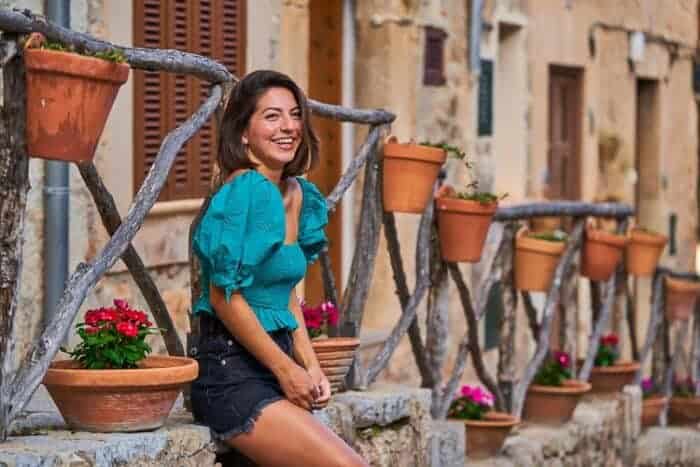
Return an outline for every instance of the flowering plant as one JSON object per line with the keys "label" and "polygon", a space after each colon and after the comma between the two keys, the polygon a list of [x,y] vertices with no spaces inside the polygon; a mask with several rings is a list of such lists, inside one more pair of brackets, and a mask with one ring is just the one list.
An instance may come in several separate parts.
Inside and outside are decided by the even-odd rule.
{"label": "flowering plant", "polygon": [[447,415],[452,418],[471,420],[479,420],[483,418],[484,414],[492,409],[494,402],[492,394],[480,387],[475,386],[463,385],[458,395],[451,404]]}
{"label": "flowering plant", "polygon": [[560,351],[553,351],[548,357],[542,365],[534,378],[534,383],[539,385],[552,386],[562,386],[566,380],[571,378],[571,358],[568,353]]}
{"label": "flowering plant", "polygon": [[77,333],[82,341],[72,351],[62,348],[61,350],[70,355],[73,360],[80,362],[83,367],[89,369],[117,369],[136,368],[136,364],[146,356],[151,350],[150,346],[145,342],[146,335],[158,333],[159,329],[152,326],[145,313],[131,308],[125,300],[115,299],[112,307],[87,310],[84,321],[76,325]]}
{"label": "flowering plant", "polygon": [[595,366],[613,366],[619,357],[618,345],[619,341],[617,334],[611,333],[601,337],[594,363]]}
{"label": "flowering plant", "polygon": [[303,301],[300,304],[308,334],[312,339],[328,333],[328,326],[336,326],[339,319],[339,312],[336,306],[330,301],[323,302],[319,305],[315,307],[311,307]]}
{"label": "flowering plant", "polygon": [[673,391],[673,396],[676,397],[690,398],[695,397],[696,391],[697,386],[700,385],[700,381],[694,381],[692,378],[688,377],[684,379],[680,378],[674,378]]}
{"label": "flowering plant", "polygon": [[659,393],[655,383],[651,377],[646,377],[641,381],[641,385],[642,395],[644,399],[648,398],[654,395]]}

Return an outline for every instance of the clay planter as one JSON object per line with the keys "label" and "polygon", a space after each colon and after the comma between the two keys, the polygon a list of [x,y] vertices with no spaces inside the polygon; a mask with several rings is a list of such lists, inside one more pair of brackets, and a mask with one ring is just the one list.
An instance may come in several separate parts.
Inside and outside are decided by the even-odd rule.
{"label": "clay planter", "polygon": [[656,426],[659,421],[659,416],[666,402],[666,398],[662,396],[651,396],[642,400],[641,426],[644,427]]}
{"label": "clay planter", "polygon": [[700,282],[674,278],[667,276],[665,279],[665,309],[666,317],[670,320],[688,320],[693,312],[697,296],[700,291]]}
{"label": "clay planter", "polygon": [[465,200],[449,197],[440,197],[436,201],[441,254],[444,261],[457,262],[478,262],[481,257],[484,243],[490,226],[491,220],[498,206],[498,202],[483,204],[477,201]]}
{"label": "clay planter", "polygon": [[592,393],[600,395],[603,394],[610,394],[622,392],[623,386],[633,384],[635,374],[639,370],[640,366],[639,362],[629,361],[623,361],[610,366],[595,366],[592,368],[589,380],[592,386]]}
{"label": "clay planter", "polygon": [[450,420],[462,422],[465,426],[466,446],[466,453],[469,458],[474,459],[480,459],[494,456],[498,454],[505,440],[512,430],[519,422],[518,418],[507,413],[497,412],[492,411],[485,414],[483,420],[476,420],[452,419]]}
{"label": "clay planter", "polygon": [[72,53],[35,49],[24,49],[26,72],[27,114],[26,128],[27,146],[29,156],[74,162],[91,161],[108,116],[120,86],[127,80],[130,66]]}
{"label": "clay planter", "polygon": [[198,365],[195,360],[183,357],[159,356],[151,356],[143,360],[137,369],[109,370],[90,370],[80,368],[79,363],[69,360],[56,361],[52,363],[45,376],[43,382],[64,419],[71,429],[75,430],[95,432],[127,432],[151,430],[161,427],[169,414],[176,399],[184,384],[194,380],[198,375]]}
{"label": "clay planter", "polygon": [[330,382],[332,393],[336,393],[342,386],[348,371],[353,361],[355,352],[360,342],[358,338],[335,337],[312,340],[311,343],[320,365],[323,372]]}
{"label": "clay planter", "polygon": [[591,384],[580,380],[566,380],[563,386],[557,386],[531,385],[528,389],[524,407],[523,416],[524,420],[535,423],[550,425],[558,425],[566,423],[570,420],[581,397],[591,389]]}
{"label": "clay planter", "polygon": [[539,291],[547,291],[550,287],[557,264],[566,246],[566,242],[550,241],[528,237],[525,232],[521,231],[516,239],[515,268],[515,285],[518,290]]}
{"label": "clay planter", "polygon": [[670,424],[675,425],[681,425],[696,424],[700,422],[700,397],[672,397],[669,406],[668,419]]}
{"label": "clay planter", "polygon": [[667,237],[659,234],[653,233],[638,229],[632,229],[631,231],[626,253],[626,268],[629,273],[638,276],[650,276],[654,271],[659,260],[660,256],[667,241]]}
{"label": "clay planter", "polygon": [[432,197],[433,187],[440,169],[446,158],[446,152],[442,149],[414,144],[402,144],[395,142],[387,142],[384,146],[383,175],[383,203],[385,211],[411,213],[422,213]]}
{"label": "clay planter", "polygon": [[583,275],[594,281],[604,281],[610,278],[614,272],[617,265],[622,258],[623,251],[627,243],[627,238],[621,235],[617,235],[600,230],[590,228],[586,230],[586,238],[583,247],[582,264],[581,266]]}

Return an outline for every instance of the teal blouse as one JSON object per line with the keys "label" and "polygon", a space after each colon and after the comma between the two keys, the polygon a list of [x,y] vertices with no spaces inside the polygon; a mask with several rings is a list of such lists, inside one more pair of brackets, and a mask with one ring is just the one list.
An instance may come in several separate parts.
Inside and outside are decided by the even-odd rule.
{"label": "teal blouse", "polygon": [[209,297],[210,283],[221,288],[229,302],[233,292],[239,291],[253,310],[265,330],[269,332],[281,329],[295,330],[298,326],[295,317],[288,307],[290,294],[295,285],[304,277],[308,263],[314,262],[327,243],[324,228],[328,221],[325,198],[310,181],[297,177],[302,193],[297,242],[284,245],[286,223],[282,195],[276,185],[255,170],[249,170],[222,186],[212,198],[209,206],[193,236],[193,250],[201,262],[201,294],[194,306],[193,314],[204,313],[214,314]]}

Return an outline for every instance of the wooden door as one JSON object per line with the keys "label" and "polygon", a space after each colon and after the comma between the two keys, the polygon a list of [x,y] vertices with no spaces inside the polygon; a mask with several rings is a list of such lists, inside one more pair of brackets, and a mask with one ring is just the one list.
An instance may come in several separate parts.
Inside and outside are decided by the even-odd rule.
{"label": "wooden door", "polygon": [[581,103],[581,74],[578,69],[565,67],[551,67],[549,77],[549,139],[548,162],[548,187],[546,195],[550,199],[560,199],[575,200],[580,199],[580,160],[581,118],[582,114]]}
{"label": "wooden door", "polygon": [[[310,13],[309,82],[308,94],[311,98],[327,103],[342,104],[342,22],[343,0],[311,0],[309,5]],[[320,165],[310,174],[309,179],[316,183],[322,193],[328,195],[338,181],[342,173],[341,126],[337,121],[313,117],[312,121],[320,142]],[[329,239],[329,256],[331,260],[336,284],[341,297],[342,225],[340,204],[331,217],[326,231]],[[314,264],[308,271],[305,283],[305,298],[311,303],[316,303],[325,298],[319,264]]]}

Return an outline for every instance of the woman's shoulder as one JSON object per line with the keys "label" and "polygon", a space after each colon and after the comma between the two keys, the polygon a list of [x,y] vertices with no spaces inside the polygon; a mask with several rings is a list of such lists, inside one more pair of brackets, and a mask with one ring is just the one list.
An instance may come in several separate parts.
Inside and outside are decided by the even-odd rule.
{"label": "woman's shoulder", "polygon": [[212,198],[212,204],[219,205],[224,205],[230,208],[241,204],[264,195],[270,189],[265,182],[265,177],[254,170],[241,170],[229,176]]}
{"label": "woman's shoulder", "polygon": [[326,201],[325,197],[314,183],[304,178],[296,177],[296,180],[301,190],[302,200],[302,212],[312,210],[320,210],[326,213]]}

